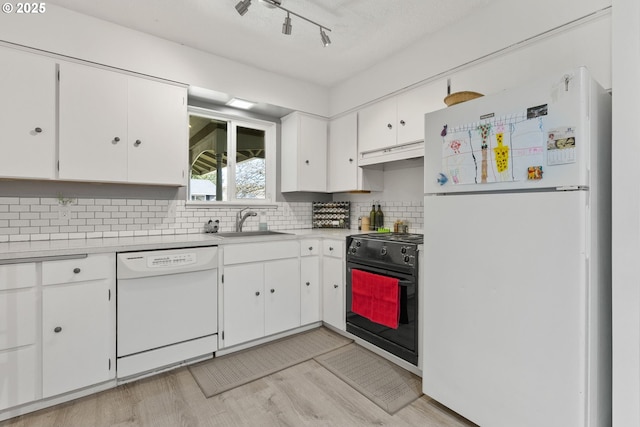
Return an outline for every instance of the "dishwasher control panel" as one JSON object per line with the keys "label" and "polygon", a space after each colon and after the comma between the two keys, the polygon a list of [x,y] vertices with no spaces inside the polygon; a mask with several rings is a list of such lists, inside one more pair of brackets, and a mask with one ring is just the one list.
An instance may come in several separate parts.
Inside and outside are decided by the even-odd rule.
{"label": "dishwasher control panel", "polygon": [[218,264],[218,249],[215,245],[206,247],[200,247],[173,249],[166,249],[132,252],[123,252],[117,254],[116,274],[118,280],[157,276],[191,272],[213,269],[216,269]]}
{"label": "dishwasher control panel", "polygon": [[189,252],[188,253],[157,255],[146,256],[147,262],[147,267],[150,268],[181,266],[187,266],[185,265],[195,264],[197,261],[197,257],[196,253]]}

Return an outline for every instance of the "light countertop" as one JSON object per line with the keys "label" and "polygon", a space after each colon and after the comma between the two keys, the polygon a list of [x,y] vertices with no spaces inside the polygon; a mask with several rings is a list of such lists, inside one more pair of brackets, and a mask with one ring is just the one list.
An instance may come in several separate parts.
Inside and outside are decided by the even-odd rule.
{"label": "light countertop", "polygon": [[358,234],[359,230],[347,229],[301,229],[299,230],[276,230],[287,234],[225,238],[218,237],[215,233],[185,234],[103,238],[56,240],[0,243],[0,260],[19,260],[25,258],[32,258],[108,252],[123,252],[205,246],[297,239],[304,238],[326,238],[343,239],[352,234]]}

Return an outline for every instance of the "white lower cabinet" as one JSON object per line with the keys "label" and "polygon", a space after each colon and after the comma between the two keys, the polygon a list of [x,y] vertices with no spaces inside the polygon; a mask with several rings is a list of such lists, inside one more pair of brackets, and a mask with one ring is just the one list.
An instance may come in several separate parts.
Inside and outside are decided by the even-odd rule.
{"label": "white lower cabinet", "polygon": [[346,330],[345,293],[345,285],[344,242],[336,240],[323,240],[323,247],[322,271],[323,283],[323,303],[322,318],[324,322],[341,330]]}
{"label": "white lower cabinet", "polygon": [[301,247],[300,270],[300,296],[301,318],[301,325],[305,325],[323,320],[322,319],[321,306],[321,300],[322,296],[321,292],[320,269],[320,242],[317,240],[301,240]]}
{"label": "white lower cabinet", "polygon": [[115,378],[115,342],[113,338],[115,325],[112,310],[115,305],[114,281],[107,278],[95,281],[67,284],[44,287],[42,296],[43,310],[42,318],[43,326],[43,397],[49,397],[109,380]]}
{"label": "white lower cabinet", "polygon": [[229,347],[300,326],[299,243],[295,241],[276,242],[230,245],[223,248],[222,317],[222,333],[218,335],[221,340],[220,348]]}
{"label": "white lower cabinet", "polygon": [[37,340],[37,297],[36,293],[37,277],[35,262],[21,264],[0,265],[0,410],[32,401],[38,397]]}
{"label": "white lower cabinet", "polygon": [[0,265],[0,419],[6,418],[3,410],[13,411],[18,406],[96,385],[115,379],[116,320],[115,315],[115,253],[59,257],[64,259],[37,260],[33,262]]}
{"label": "white lower cabinet", "polygon": [[228,266],[224,268],[224,318],[222,322],[224,326],[224,346],[231,346],[256,339],[264,336],[264,265],[259,263]]}
{"label": "white lower cabinet", "polygon": [[265,272],[265,319],[264,323],[265,327],[265,336],[270,335],[300,326],[300,305],[299,260],[296,258],[268,262],[264,264]]}

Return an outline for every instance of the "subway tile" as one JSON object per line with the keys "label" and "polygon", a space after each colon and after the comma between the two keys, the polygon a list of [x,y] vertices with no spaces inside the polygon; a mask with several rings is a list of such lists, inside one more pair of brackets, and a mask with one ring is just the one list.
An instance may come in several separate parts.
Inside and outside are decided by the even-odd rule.
{"label": "subway tile", "polygon": [[0,197],[0,205],[14,205],[19,204],[20,200],[18,197]]}
{"label": "subway tile", "polygon": [[50,235],[48,234],[32,234],[29,236],[31,241],[43,241],[50,240]]}
{"label": "subway tile", "polygon": [[22,212],[19,214],[19,218],[22,220],[33,220],[41,218],[39,217],[41,216],[37,213],[33,212]]}
{"label": "subway tile", "polygon": [[36,205],[31,205],[30,207],[30,211],[33,212],[48,212],[50,211],[50,207],[49,205],[45,205],[40,204]]}
{"label": "subway tile", "polygon": [[23,205],[30,205],[28,206],[34,205],[38,205],[40,204],[40,200],[39,198],[29,197],[20,197],[20,204]]}

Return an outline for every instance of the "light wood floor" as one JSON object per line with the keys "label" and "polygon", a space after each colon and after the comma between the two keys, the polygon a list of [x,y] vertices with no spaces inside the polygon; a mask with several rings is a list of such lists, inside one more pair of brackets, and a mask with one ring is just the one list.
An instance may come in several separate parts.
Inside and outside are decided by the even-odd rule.
{"label": "light wood floor", "polygon": [[475,425],[451,412],[425,396],[391,416],[313,360],[311,360],[208,399],[204,396],[186,367],[141,380],[57,406],[2,422],[0,426],[27,427],[147,426],[151,427],[232,426],[338,426],[342,427],[359,426],[372,426],[470,427]]}

